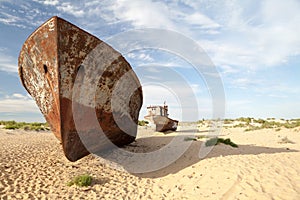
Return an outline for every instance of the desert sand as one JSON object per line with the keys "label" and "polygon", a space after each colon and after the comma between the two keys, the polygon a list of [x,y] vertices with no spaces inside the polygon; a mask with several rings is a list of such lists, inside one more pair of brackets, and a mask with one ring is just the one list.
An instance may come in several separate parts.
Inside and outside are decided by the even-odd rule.
{"label": "desert sand", "polygon": [[[150,152],[161,148],[166,145],[176,136],[185,144],[189,142],[190,146],[180,158],[168,166],[157,171],[145,173],[130,173],[116,163],[112,163],[92,155],[86,157],[76,162],[70,162],[64,157],[61,145],[51,132],[38,132],[18,130],[10,130],[0,129],[0,199],[300,199],[300,128],[275,130],[276,129],[265,129],[245,132],[243,128],[223,127],[219,137],[229,138],[240,147],[236,148],[222,144],[217,145],[203,158],[199,158],[199,151],[203,143],[203,139],[195,141],[187,141],[183,139],[195,132],[191,127],[179,127],[179,131],[167,134],[158,133],[149,128],[139,127],[137,141],[123,149],[135,152]],[[87,187],[67,186],[67,182],[76,175],[86,174],[90,174],[93,178],[92,185]],[[205,127],[196,133],[198,135],[212,135]],[[286,137],[291,141],[283,144],[282,139]]]}

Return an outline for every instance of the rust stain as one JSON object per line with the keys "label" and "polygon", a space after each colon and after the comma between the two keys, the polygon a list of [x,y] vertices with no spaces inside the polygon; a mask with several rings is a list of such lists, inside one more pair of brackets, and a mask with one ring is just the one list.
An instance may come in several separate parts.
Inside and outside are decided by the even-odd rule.
{"label": "rust stain", "polygon": [[[142,88],[134,72],[131,76],[131,82],[136,88],[127,103],[126,99],[117,106],[119,110],[113,113],[111,102],[113,90],[117,83],[119,78],[131,70],[131,67],[121,54],[99,39],[74,25],[58,17],[52,17],[29,36],[22,48],[19,57],[19,74],[23,85],[31,96],[33,97],[56,137],[62,142],[63,149],[66,156],[70,161],[75,161],[89,154],[90,153],[85,146],[90,141],[91,149],[96,152],[105,149],[108,145],[107,139],[115,145],[120,146],[130,143],[135,140],[139,111],[142,105]],[[82,78],[85,98],[77,102],[72,102],[74,82],[77,78]],[[79,136],[75,126],[72,105],[81,111],[80,120],[84,127],[79,127],[87,140],[84,145]],[[131,119],[136,125],[127,128],[131,133],[126,133],[115,121],[116,117],[123,124],[128,124]],[[102,135],[98,133],[95,124],[91,124],[92,119],[89,112],[96,112],[96,118],[103,131]],[[84,88],[85,84],[92,84],[96,86],[96,92],[88,87]],[[127,97],[126,91],[120,94],[120,99]],[[84,68],[83,74],[77,74],[80,67]],[[103,76],[97,80],[93,74],[99,74]],[[97,93],[92,96],[93,91]]]}

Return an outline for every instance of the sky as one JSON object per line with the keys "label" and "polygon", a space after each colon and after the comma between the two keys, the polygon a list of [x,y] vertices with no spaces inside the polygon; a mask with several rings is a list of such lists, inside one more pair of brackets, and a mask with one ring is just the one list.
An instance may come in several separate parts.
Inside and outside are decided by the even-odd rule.
{"label": "sky", "polygon": [[[0,120],[35,121],[45,121],[34,101],[27,93],[21,84],[17,71],[17,61],[20,50],[27,37],[39,26],[53,16],[61,17],[89,32],[118,50],[129,62],[139,78],[143,88],[144,103],[140,113],[140,120],[146,113],[146,106],[162,104],[166,101],[169,106],[169,113],[171,118],[187,121],[194,121],[204,118],[213,118],[217,106],[224,107],[224,118],[252,117],[259,118],[273,117],[278,118],[300,118],[300,19],[300,0],[288,0],[284,1],[276,0],[197,0],[98,0],[85,1],[73,0],[66,1],[60,0],[0,0]],[[160,48],[134,48],[130,52],[119,49],[120,44],[114,40],[118,35],[133,30],[150,30],[165,30],[171,34],[179,34],[179,41],[169,40],[165,35],[160,38],[169,43],[175,43],[176,51]],[[192,57],[201,59],[208,58],[212,64],[210,69],[215,69],[214,74],[208,75],[200,65],[201,70],[191,62]],[[182,42],[185,38],[195,42],[202,51],[201,55],[195,54],[195,49]],[[220,82],[218,95],[214,95],[211,86],[217,78]],[[175,52],[182,52],[190,56],[189,58]],[[153,41],[163,41],[158,38],[153,37]],[[141,35],[136,40],[144,40]]]}

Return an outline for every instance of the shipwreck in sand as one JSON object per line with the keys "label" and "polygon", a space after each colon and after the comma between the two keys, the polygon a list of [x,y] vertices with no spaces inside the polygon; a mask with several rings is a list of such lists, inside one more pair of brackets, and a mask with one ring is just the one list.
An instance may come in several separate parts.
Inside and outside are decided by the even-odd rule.
{"label": "shipwreck in sand", "polygon": [[170,131],[175,131],[177,130],[178,122],[177,120],[174,120],[168,117],[169,116],[168,111],[168,107],[166,104],[166,102],[165,101],[163,106],[157,106],[159,105],[153,106],[148,106],[147,109],[147,115],[143,117],[148,121],[156,126],[155,130],[161,132]]}
{"label": "shipwreck in sand", "polygon": [[[19,73],[22,84],[33,98],[50,126],[53,133],[61,142],[64,153],[70,161],[75,161],[89,154],[91,148],[95,152],[101,151],[112,145],[120,146],[128,144],[134,141],[136,136],[139,112],[142,105],[142,89],[139,80],[129,64],[122,55],[107,44],[99,39],[65,20],[58,17],[52,17],[33,32],[26,40],[20,52],[18,61]],[[90,145],[88,149],[86,144]]]}

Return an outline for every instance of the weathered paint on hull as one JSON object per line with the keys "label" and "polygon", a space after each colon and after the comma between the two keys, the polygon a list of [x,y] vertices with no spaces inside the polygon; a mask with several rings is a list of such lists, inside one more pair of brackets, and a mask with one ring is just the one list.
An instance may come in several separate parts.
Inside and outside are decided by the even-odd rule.
{"label": "weathered paint on hull", "polygon": [[[19,74],[23,85],[36,102],[55,135],[62,143],[63,149],[66,156],[70,161],[75,161],[89,154],[90,153],[82,142],[75,125],[73,113],[73,108],[79,109],[81,122],[80,131],[86,135],[87,140],[93,141],[94,147],[94,152],[103,150],[109,145],[96,134],[97,128],[94,124],[88,124],[94,119],[87,113],[96,112],[96,117],[105,135],[114,145],[121,146],[130,143],[135,140],[139,111],[142,105],[142,90],[138,79],[134,73],[130,74],[131,84],[137,88],[130,98],[130,103],[125,104],[126,91],[119,94],[121,99],[125,99],[113,113],[111,105],[111,100],[113,89],[120,77],[132,70],[127,61],[116,51],[102,41],[72,24],[58,17],[52,17],[29,36],[23,46],[19,56]],[[101,72],[102,75],[99,81],[94,83],[97,87],[96,92],[94,97],[96,100],[95,104],[90,104],[91,99],[87,98],[84,103],[72,101],[73,97],[73,88],[79,68],[82,67],[91,74]],[[124,128],[121,129],[115,121],[115,117],[125,124],[129,124],[132,126],[125,130],[130,130],[130,135],[124,132]],[[105,66],[89,66],[89,62],[94,62],[109,63]],[[96,54],[96,58],[89,58],[87,63],[86,58],[92,53]],[[115,57],[113,63],[103,59],[111,57]],[[102,46],[100,50],[93,52],[100,46]],[[85,93],[90,94],[89,87]],[[134,124],[126,122],[132,120]],[[92,77],[83,77],[88,80]],[[106,101],[103,102],[104,97]]]}

